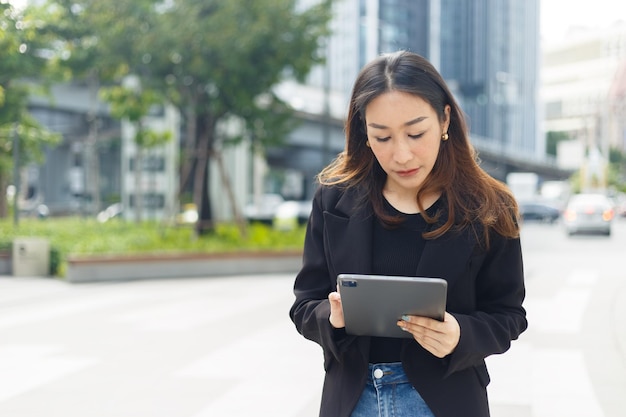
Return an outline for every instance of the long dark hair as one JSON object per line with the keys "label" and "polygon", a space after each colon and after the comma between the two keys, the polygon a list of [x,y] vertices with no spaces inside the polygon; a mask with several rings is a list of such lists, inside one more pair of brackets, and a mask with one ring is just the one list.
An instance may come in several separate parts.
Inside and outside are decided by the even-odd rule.
{"label": "long dark hair", "polygon": [[[478,164],[476,152],[470,143],[468,130],[464,115],[442,77],[429,61],[417,54],[405,51],[381,55],[366,65],[358,75],[353,88],[345,127],[346,141],[345,148],[334,161],[319,173],[318,180],[321,184],[330,185],[359,186],[365,189],[377,217],[387,224],[395,224],[398,220],[385,214],[383,192],[386,175],[366,143],[365,111],[368,104],[381,94],[392,91],[406,92],[420,97],[430,104],[437,114],[440,122],[445,120],[444,108],[450,105],[450,117],[448,131],[449,139],[442,142],[434,167],[419,189],[416,198],[421,212],[428,222],[437,224],[436,228],[424,234],[424,238],[437,238],[453,228],[482,225],[476,232],[485,238],[487,246],[490,227],[505,237],[519,237],[518,218],[518,208],[514,198],[507,187],[487,174]],[[440,192],[447,204],[447,220],[429,217],[421,205],[421,196]]]}

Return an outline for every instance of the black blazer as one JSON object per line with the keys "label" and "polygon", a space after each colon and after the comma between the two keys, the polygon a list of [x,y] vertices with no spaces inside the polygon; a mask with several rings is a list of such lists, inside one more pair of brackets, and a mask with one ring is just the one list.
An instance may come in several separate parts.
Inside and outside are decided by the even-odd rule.
{"label": "black blazer", "polygon": [[[448,282],[447,311],[454,315],[460,325],[461,333],[460,340],[454,352],[442,359],[435,357],[410,338],[404,341],[401,357],[408,378],[437,417],[489,417],[486,387],[490,379],[483,359],[491,354],[504,353],[527,326],[526,314],[522,304],[525,294],[520,239],[507,239],[492,232],[489,252],[482,249],[475,234],[469,228],[463,232],[449,233],[439,238],[427,241],[415,276],[444,277]],[[359,190],[322,186],[316,192],[306,235],[302,267],[295,280],[294,291],[296,299],[290,310],[290,316],[298,331],[306,338],[318,343],[323,348],[325,376],[320,413],[321,417],[349,417],[366,383],[370,338],[346,335],[344,331],[335,329],[329,324],[330,306],[327,295],[336,289],[336,276],[341,273],[371,273],[372,224],[374,217],[370,204],[357,204],[365,198]]]}

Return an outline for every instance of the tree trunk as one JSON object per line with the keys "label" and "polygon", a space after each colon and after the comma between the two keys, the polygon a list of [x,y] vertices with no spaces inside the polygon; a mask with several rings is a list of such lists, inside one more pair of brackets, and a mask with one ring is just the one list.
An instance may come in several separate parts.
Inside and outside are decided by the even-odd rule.
{"label": "tree trunk", "polygon": [[193,186],[193,199],[198,211],[198,220],[195,227],[196,236],[200,236],[212,230],[212,214],[210,206],[208,169],[209,155],[213,141],[213,137],[215,129],[215,125],[211,116],[208,116],[204,119],[199,119],[202,123],[195,153],[196,158],[196,162]]}
{"label": "tree trunk", "polygon": [[199,236],[206,234],[212,231],[214,226],[213,219],[210,196],[210,174],[208,170],[208,164],[207,164],[202,186],[201,189],[201,205],[200,207],[198,221],[196,225],[196,234]]}
{"label": "tree trunk", "polygon": [[8,215],[8,206],[6,190],[8,185],[8,181],[4,175],[0,175],[0,190],[4,191],[5,192],[0,192],[0,218],[6,218]]}
{"label": "tree trunk", "polygon": [[189,97],[189,103],[184,111],[186,124],[186,135],[185,144],[181,160],[178,196],[179,196],[179,201],[190,179],[195,164],[194,164],[197,139],[198,123],[198,117],[196,111],[196,102],[195,97]]}

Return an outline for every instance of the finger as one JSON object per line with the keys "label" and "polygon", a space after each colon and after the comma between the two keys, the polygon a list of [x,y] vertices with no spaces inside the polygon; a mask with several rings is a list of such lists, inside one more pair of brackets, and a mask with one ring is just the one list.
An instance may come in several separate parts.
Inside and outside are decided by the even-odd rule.
{"label": "finger", "polygon": [[454,337],[450,337],[447,333],[414,323],[421,320],[415,320],[413,316],[408,321],[403,319],[397,322],[398,326],[404,330],[412,334],[414,338],[420,345],[433,354],[439,357],[443,357],[452,351],[457,343],[453,341]]}
{"label": "finger", "polygon": [[401,327],[405,331],[411,333],[415,341],[426,350],[435,356],[440,358],[446,355],[445,351],[437,340],[422,334],[416,333],[408,328],[407,326]]}
{"label": "finger", "polygon": [[332,326],[336,328],[341,328],[345,327],[345,322],[344,320],[340,294],[336,292],[333,292],[328,295],[328,299],[330,303],[330,315],[329,320]]}
{"label": "finger", "polygon": [[415,340],[425,349],[430,352],[434,355],[438,357],[442,357],[446,355],[451,352],[449,345],[446,341],[428,334],[414,334]]}
{"label": "finger", "polygon": [[429,318],[417,316],[407,316],[403,316],[401,321],[405,323],[407,330],[415,334],[424,334],[429,331],[437,332],[438,333],[442,333],[442,329],[441,329],[438,321]]}
{"label": "finger", "polygon": [[341,297],[339,293],[337,292],[331,292],[328,296],[329,301],[333,304],[340,304],[341,302]]}
{"label": "finger", "polygon": [[418,316],[408,316],[411,324],[435,331],[441,332],[443,327],[445,326],[445,320],[444,322],[434,319],[426,317]]}

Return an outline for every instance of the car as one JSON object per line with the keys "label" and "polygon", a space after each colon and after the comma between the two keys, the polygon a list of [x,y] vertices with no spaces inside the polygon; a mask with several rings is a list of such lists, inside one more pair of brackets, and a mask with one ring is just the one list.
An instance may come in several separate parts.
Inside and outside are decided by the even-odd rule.
{"label": "car", "polygon": [[610,236],[612,223],[615,213],[613,205],[610,199],[602,194],[585,193],[573,195],[570,199],[563,214],[563,222],[569,236],[579,233],[599,233]]}
{"label": "car", "polygon": [[257,200],[253,197],[250,197],[250,202],[244,207],[243,212],[244,216],[249,223],[257,222],[269,225],[273,224],[278,207],[285,202],[284,198],[279,194],[268,193],[260,195]]}
{"label": "car", "polygon": [[537,221],[551,223],[558,221],[561,216],[561,210],[557,207],[546,202],[538,201],[523,201],[519,203],[519,207],[520,215],[523,221]]}
{"label": "car", "polygon": [[299,201],[293,200],[289,200],[284,202],[277,207],[274,219],[274,227],[284,230],[291,230],[297,226],[306,224],[310,216],[312,209],[312,200]]}
{"label": "car", "polygon": [[113,219],[121,219],[123,216],[123,207],[122,203],[118,202],[111,205],[107,207],[103,210],[97,214],[97,222],[104,223]]}
{"label": "car", "polygon": [[176,215],[176,223],[179,225],[192,225],[196,223],[199,218],[199,214],[196,205],[193,203],[188,203],[183,205],[182,211]]}

